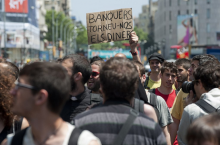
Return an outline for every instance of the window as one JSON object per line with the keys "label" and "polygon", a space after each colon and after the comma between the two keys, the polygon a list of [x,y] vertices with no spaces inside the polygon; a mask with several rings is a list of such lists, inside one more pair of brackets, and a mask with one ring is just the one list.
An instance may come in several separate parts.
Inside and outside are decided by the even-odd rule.
{"label": "window", "polygon": [[207,4],[210,4],[210,0],[207,0]]}
{"label": "window", "polygon": [[170,0],[169,1],[169,6],[173,5],[171,3],[173,2]]}
{"label": "window", "polygon": [[180,0],[177,0],[177,3],[179,7],[180,5]]}
{"label": "window", "polygon": [[197,5],[197,0],[194,0],[194,4]]}
{"label": "window", "polygon": [[60,1],[57,1],[58,6],[60,6]]}
{"label": "window", "polygon": [[194,12],[194,14],[197,14],[197,9],[195,9]]}
{"label": "window", "polygon": [[207,23],[207,32],[210,32],[210,28],[211,28],[209,23]]}
{"label": "window", "polygon": [[172,25],[169,25],[169,33],[172,34]]}
{"label": "window", "polygon": [[166,12],[164,12],[164,21],[166,21]]}
{"label": "window", "polygon": [[170,10],[169,15],[169,19],[171,22],[172,16],[172,14]]}
{"label": "window", "polygon": [[207,9],[207,19],[211,18],[210,17],[210,9]]}
{"label": "window", "polygon": [[179,9],[178,11],[178,15],[182,14],[181,13]]}
{"label": "window", "polygon": [[45,1],[45,5],[50,5],[50,1]]}
{"label": "window", "polygon": [[188,11],[187,9],[186,14],[189,14],[189,10]]}

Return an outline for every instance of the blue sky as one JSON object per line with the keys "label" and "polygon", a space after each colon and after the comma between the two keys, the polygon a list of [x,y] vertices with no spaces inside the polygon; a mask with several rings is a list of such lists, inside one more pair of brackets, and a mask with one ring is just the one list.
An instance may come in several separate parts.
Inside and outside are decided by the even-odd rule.
{"label": "blue sky", "polygon": [[111,10],[125,8],[132,8],[133,15],[134,17],[138,17],[139,13],[143,12],[142,11],[142,5],[144,5],[148,4],[148,0],[108,0],[71,0],[71,14],[75,16],[76,16],[77,21],[80,20],[81,20],[84,25],[86,26],[86,13],[97,12]]}

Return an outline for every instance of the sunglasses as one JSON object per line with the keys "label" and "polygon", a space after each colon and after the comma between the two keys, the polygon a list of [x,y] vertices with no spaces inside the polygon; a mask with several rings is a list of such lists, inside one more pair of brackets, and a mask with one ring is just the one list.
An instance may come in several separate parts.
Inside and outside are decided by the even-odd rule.
{"label": "sunglasses", "polygon": [[96,77],[98,74],[99,76],[99,72],[97,72],[93,71],[91,74],[92,77]]}
{"label": "sunglasses", "polygon": [[23,84],[18,82],[15,82],[15,85],[14,90],[17,90],[21,87],[33,90],[37,89],[36,88],[30,85]]}

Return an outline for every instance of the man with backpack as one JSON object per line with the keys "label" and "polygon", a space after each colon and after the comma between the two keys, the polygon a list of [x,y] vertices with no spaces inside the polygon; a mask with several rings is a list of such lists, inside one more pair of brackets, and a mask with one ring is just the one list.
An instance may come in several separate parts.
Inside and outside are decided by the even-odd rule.
{"label": "man with backpack", "polygon": [[[187,143],[186,138],[186,134],[189,127],[192,122],[196,119],[207,114],[215,112],[219,112],[220,106],[220,88],[219,90],[220,84],[220,66],[219,62],[218,62],[209,61],[204,64],[200,65],[199,66],[195,71],[193,75],[194,75],[194,79],[190,85],[189,89],[190,93],[189,96],[195,99],[195,100],[199,99],[198,101],[187,106],[184,109],[180,123],[178,133],[178,141],[179,145],[186,145]],[[195,94],[193,92],[194,90]]]}
{"label": "man with backpack", "polygon": [[70,90],[70,82],[69,77],[66,70],[61,65],[53,63],[45,62],[37,62],[30,64],[26,65],[20,72],[18,81],[15,85],[15,87],[10,91],[13,96],[13,102],[12,111],[20,116],[24,116],[29,121],[30,127],[20,131],[14,135],[8,135],[7,141],[2,144],[7,145],[22,145],[47,144],[51,145],[56,144],[61,144],[65,145],[70,144],[84,145],[84,144],[88,145],[92,143],[100,145],[99,139],[92,134],[91,132],[87,131],[83,131],[76,128],[72,125],[67,122],[63,121],[60,116],[60,112],[63,106],[68,98]]}
{"label": "man with backpack", "polygon": [[166,140],[159,125],[152,120],[143,113],[139,113],[131,108],[131,104],[138,84],[139,78],[136,67],[130,60],[123,58],[119,58],[115,57],[111,58],[105,63],[100,71],[100,82],[101,86],[100,89],[103,95],[103,101],[104,103],[97,106],[92,109],[80,114],[75,117],[75,126],[82,129],[86,129],[92,132],[101,140],[102,144],[110,144],[115,145],[132,144],[161,145],[166,144]]}

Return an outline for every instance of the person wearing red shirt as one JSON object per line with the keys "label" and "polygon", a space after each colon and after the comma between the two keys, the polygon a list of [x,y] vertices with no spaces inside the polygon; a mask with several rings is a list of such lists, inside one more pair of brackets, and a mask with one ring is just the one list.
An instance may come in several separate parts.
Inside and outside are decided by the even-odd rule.
{"label": "person wearing red shirt", "polygon": [[170,62],[164,62],[164,63],[161,69],[161,86],[158,88],[157,88],[154,90],[153,91],[156,95],[161,96],[166,102],[169,109],[172,108],[176,95],[176,91],[172,88],[173,84],[176,82],[177,76],[177,68],[175,64],[176,63]]}

